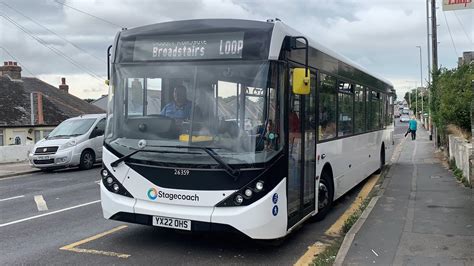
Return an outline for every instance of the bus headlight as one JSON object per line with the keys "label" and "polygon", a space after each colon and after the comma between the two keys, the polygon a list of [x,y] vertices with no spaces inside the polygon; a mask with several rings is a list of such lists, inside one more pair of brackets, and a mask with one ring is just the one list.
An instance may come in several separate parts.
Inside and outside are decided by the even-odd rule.
{"label": "bus headlight", "polygon": [[251,197],[253,193],[251,189],[246,189],[244,193],[246,195],[244,196]]}
{"label": "bus headlight", "polygon": [[104,168],[101,170],[101,174],[104,186],[107,190],[113,193],[128,197],[133,198],[133,197],[121,184],[112,174],[108,169]]}
{"label": "bus headlight", "polygon": [[[285,158],[282,156],[274,160],[271,165],[268,166],[261,171],[256,173],[256,175],[252,180],[247,183],[242,185],[238,190],[231,194],[215,205],[215,207],[224,207],[247,206],[252,204],[262,199],[280,183],[284,179],[284,175],[280,174],[286,170],[281,162]],[[270,196],[268,200],[272,200]]]}
{"label": "bus headlight", "polygon": [[107,169],[103,169],[101,172],[103,178],[109,177],[108,176],[108,170]]}
{"label": "bus headlight", "polygon": [[243,196],[239,194],[237,195],[236,195],[235,199],[235,203],[238,205],[242,204],[244,199],[243,200]]}

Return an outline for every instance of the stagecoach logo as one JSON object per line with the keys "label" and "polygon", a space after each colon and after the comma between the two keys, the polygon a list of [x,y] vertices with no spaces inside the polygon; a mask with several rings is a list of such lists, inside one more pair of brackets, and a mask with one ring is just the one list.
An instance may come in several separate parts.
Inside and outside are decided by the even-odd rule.
{"label": "stagecoach logo", "polygon": [[147,193],[148,198],[151,200],[155,200],[158,198],[162,199],[162,198],[166,199],[170,201],[176,200],[193,201],[199,202],[199,196],[196,194],[192,195],[173,193],[169,193],[162,191],[158,191],[154,188],[150,188]]}
{"label": "stagecoach logo", "polygon": [[149,199],[154,200],[157,198],[157,190],[154,188],[150,188],[147,193],[147,195]]}
{"label": "stagecoach logo", "polygon": [[196,34],[172,36],[158,36],[152,39],[139,39],[135,40],[134,55],[134,61],[153,60],[177,60],[200,59],[236,58],[242,58],[242,53],[244,46],[244,32],[237,32],[235,33]]}

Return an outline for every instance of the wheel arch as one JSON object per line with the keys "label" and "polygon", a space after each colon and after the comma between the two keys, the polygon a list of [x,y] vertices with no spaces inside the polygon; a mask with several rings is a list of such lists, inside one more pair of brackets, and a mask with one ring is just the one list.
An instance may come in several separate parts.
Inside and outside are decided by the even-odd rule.
{"label": "wheel arch", "polygon": [[334,178],[334,173],[331,164],[328,162],[326,162],[323,167],[321,171],[321,176],[323,172],[326,172],[330,177],[330,181],[334,192],[333,195],[333,199],[334,199],[336,194],[336,190]]}

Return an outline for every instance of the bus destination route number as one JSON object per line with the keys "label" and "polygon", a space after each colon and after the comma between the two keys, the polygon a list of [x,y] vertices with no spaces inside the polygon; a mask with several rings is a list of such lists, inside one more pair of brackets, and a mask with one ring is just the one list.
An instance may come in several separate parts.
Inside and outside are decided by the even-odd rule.
{"label": "bus destination route number", "polygon": [[186,220],[173,218],[157,216],[153,216],[153,226],[163,227],[176,229],[185,230],[191,231],[191,220]]}

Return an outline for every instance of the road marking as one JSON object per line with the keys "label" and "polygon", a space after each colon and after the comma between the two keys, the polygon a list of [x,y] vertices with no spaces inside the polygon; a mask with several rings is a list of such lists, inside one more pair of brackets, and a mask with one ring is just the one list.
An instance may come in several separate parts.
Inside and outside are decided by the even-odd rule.
{"label": "road marking", "polygon": [[308,247],[308,249],[304,255],[298,259],[298,261],[293,265],[297,266],[310,265],[314,259],[316,255],[324,251],[327,247],[331,245],[334,238],[340,236],[342,228],[344,224],[348,217],[358,210],[361,204],[365,199],[368,195],[379,179],[381,175],[371,175],[368,179],[358,194],[356,198],[349,207],[337,220],[329,229],[325,231],[325,238],[327,239],[324,243],[318,242]]}
{"label": "road marking", "polygon": [[3,227],[27,221],[39,218],[50,215],[66,211],[82,207],[100,202],[100,200],[95,200],[97,201],[94,201],[78,205],[62,209],[46,213],[30,217],[25,218],[18,220],[2,224],[0,224],[0,228]]}
{"label": "road marking", "polygon": [[42,195],[35,195],[34,198],[35,201],[38,209],[38,211],[47,211],[48,209],[47,205]]}
{"label": "road marking", "polygon": [[76,248],[79,246],[86,243],[96,240],[105,236],[126,228],[128,227],[127,225],[124,225],[117,227],[108,231],[101,233],[76,242],[62,247],[59,249],[62,250],[70,251],[74,252],[92,254],[110,256],[112,256],[126,259],[127,258],[131,256],[132,255],[113,252],[97,250],[90,249]]}
{"label": "road marking", "polygon": [[371,250],[378,258],[379,255],[372,249]]}
{"label": "road marking", "polygon": [[11,198],[0,199],[0,202],[5,201],[6,201],[19,198],[23,198],[25,196],[23,195],[19,195],[21,196],[9,197]]}
{"label": "road marking", "polygon": [[362,203],[368,195],[379,179],[381,175],[372,175],[366,182],[354,201],[350,206],[338,219],[325,233],[326,235],[331,236],[339,236],[344,223],[347,219],[351,215],[357,211]]}

